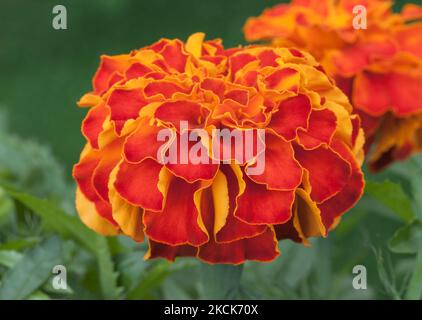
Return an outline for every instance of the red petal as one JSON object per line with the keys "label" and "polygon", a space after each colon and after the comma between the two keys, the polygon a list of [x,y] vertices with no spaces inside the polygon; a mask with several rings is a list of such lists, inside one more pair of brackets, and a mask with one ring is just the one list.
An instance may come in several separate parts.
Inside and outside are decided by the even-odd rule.
{"label": "red petal", "polygon": [[313,110],[309,119],[309,125],[306,130],[300,129],[298,135],[300,142],[306,149],[312,149],[317,147],[324,143],[329,144],[333,135],[334,135],[336,128],[336,121],[337,123],[336,115],[331,111],[327,109],[322,109],[320,110]]}
{"label": "red petal", "polygon": [[95,169],[98,165],[101,159],[97,156],[87,156],[83,158],[74,166],[72,174],[80,189],[87,199],[91,201],[98,201],[99,197],[92,183],[92,177]]}
{"label": "red petal", "polygon": [[251,224],[276,224],[283,223],[290,219],[292,213],[291,209],[294,201],[294,191],[288,191],[268,190],[266,186],[261,184],[257,184],[244,175],[244,179],[246,183],[246,188],[244,193],[239,197],[238,208],[234,215],[244,221]]}
{"label": "red petal", "polygon": [[275,60],[280,57],[271,49],[267,50],[265,50],[261,52],[258,56],[258,57],[260,61],[260,67],[264,67],[269,66],[275,67],[279,66],[278,62]]}
{"label": "red petal", "polygon": [[412,77],[407,75],[394,73],[385,75],[379,74],[367,73],[357,76],[355,82],[355,86],[353,99],[358,108],[373,116],[379,116],[383,114],[391,108],[397,116],[402,116],[414,113],[422,110],[422,77]]}
{"label": "red petal", "polygon": [[276,70],[273,73],[266,77],[264,81],[269,89],[282,90],[280,91],[287,90],[294,92],[298,92],[299,85],[300,81],[300,75],[298,71],[294,69],[286,67],[286,68]]}
{"label": "red petal", "polygon": [[298,96],[286,99],[280,103],[278,111],[272,115],[271,121],[269,127],[275,131],[278,134],[282,136],[287,140],[291,140],[295,138],[298,128],[307,128],[308,124],[308,119],[310,115],[312,107],[311,108],[311,103],[308,97],[300,94]]}
{"label": "red petal", "polygon": [[[200,139],[197,141],[189,141],[189,132],[185,131],[182,135],[177,134],[176,138],[170,146],[169,149],[170,156],[168,158],[168,163],[166,163],[166,167],[177,176],[181,177],[187,181],[192,182],[199,180],[209,180],[213,178],[217,172],[219,165],[212,163],[212,159],[208,158],[208,152],[204,145],[199,145],[202,143]],[[191,156],[197,146],[201,146],[203,157],[205,163],[193,163]]]}
{"label": "red petal", "polygon": [[114,186],[119,194],[131,204],[153,211],[158,211],[162,210],[163,202],[163,195],[158,188],[159,175],[162,165],[158,164],[155,160],[147,159],[139,163],[133,164],[125,162],[121,162]]}
{"label": "red petal", "polygon": [[101,62],[99,67],[93,79],[93,84],[94,92],[101,95],[105,91],[110,87],[110,82],[113,75],[117,72],[123,72],[129,65],[128,57],[124,55],[118,56],[110,56],[103,55],[101,58]]}
{"label": "red petal", "polygon": [[257,59],[253,56],[249,54],[245,53],[240,53],[242,54],[237,54],[229,58],[230,72],[233,78],[239,70],[249,63],[256,60]]}
{"label": "red petal", "polygon": [[145,76],[145,75],[153,70],[141,63],[134,63],[127,69],[125,74],[126,76],[127,81],[128,80]]}
{"label": "red petal", "polygon": [[127,161],[132,163],[136,163],[140,162],[146,158],[151,157],[149,158],[157,159],[157,153],[160,148],[165,142],[160,141],[159,142],[157,138],[162,127],[161,128],[154,125],[150,125],[147,123],[142,122],[134,133],[127,137],[126,141],[124,145],[124,154]]}
{"label": "red petal", "polygon": [[147,85],[144,90],[146,96],[150,97],[159,94],[163,95],[164,97],[168,99],[172,97],[174,93],[179,92],[184,93],[188,93],[190,90],[182,87],[173,82],[162,80],[157,80],[159,81],[152,82]]}
{"label": "red petal", "polygon": [[346,183],[344,187],[338,194],[322,203],[319,206],[321,212],[322,220],[327,230],[331,227],[335,219],[355,205],[355,204],[360,198],[363,192],[364,184],[363,175],[351,152],[345,144],[339,141],[333,141],[332,148],[351,164],[352,172],[348,179],[345,180]]}
{"label": "red petal", "polygon": [[173,246],[161,243],[149,239],[149,251],[146,256],[146,259],[164,258],[170,261],[174,261],[176,257],[192,257],[196,256],[198,249],[195,247],[187,245]]}
{"label": "red petal", "polygon": [[392,102],[392,107],[395,112],[396,116],[402,116],[422,111],[422,74],[418,77],[413,77],[403,74],[394,73],[390,75],[387,90],[389,90]]}
{"label": "red petal", "polygon": [[195,246],[200,245],[208,241],[208,236],[199,223],[199,214],[194,202],[194,192],[199,189],[199,183],[190,184],[179,178],[174,177],[170,183],[165,205],[162,212],[155,212],[145,211],[144,218],[145,232],[152,240],[172,245],[176,245],[189,244]]}
{"label": "red petal", "polygon": [[223,242],[230,242],[241,239],[248,238],[255,236],[264,232],[267,226],[261,225],[251,225],[246,223],[235,217],[234,213],[237,208],[237,204],[240,190],[239,189],[239,184],[238,179],[229,165],[221,165],[220,169],[224,174],[227,180],[227,184],[229,195],[229,213],[227,217],[226,224],[220,229],[216,235],[216,241],[220,243]]}
{"label": "red petal", "polygon": [[326,200],[342,190],[344,187],[351,174],[351,169],[349,163],[343,159],[331,149],[321,146],[312,150],[305,150],[299,146],[295,146],[295,157],[303,167],[309,171],[309,179],[312,187],[311,196],[314,201],[318,202],[322,202]]}
{"label": "red petal", "polygon": [[277,239],[280,240],[289,239],[293,241],[298,243],[302,243],[302,240],[298,232],[294,226],[293,223],[293,218],[283,224],[275,225],[274,228],[276,235]]}
{"label": "red petal", "polygon": [[227,243],[217,243],[214,238],[213,234],[215,218],[212,192],[211,192],[209,188],[203,190],[201,201],[201,215],[207,230],[211,236],[208,242],[202,245],[199,249],[198,257],[203,260],[210,263],[225,263],[238,264],[248,260],[270,261],[274,259],[278,254],[277,242],[272,229],[264,226],[267,230],[262,233],[252,238],[247,238]]}
{"label": "red petal", "polygon": [[83,134],[91,144],[92,147],[97,149],[99,148],[98,143],[98,138],[99,134],[103,131],[103,125],[105,120],[110,113],[109,109],[105,106],[106,105],[102,103],[90,109],[82,124],[82,132]]}
{"label": "red petal", "polygon": [[199,248],[198,258],[210,263],[218,263],[239,264],[244,262],[247,260],[266,262],[274,260],[279,254],[277,244],[274,233],[269,227],[265,232],[255,237],[236,241],[229,243],[220,244],[213,241],[207,243]]}
{"label": "red petal", "polygon": [[[252,180],[258,183],[265,184],[271,189],[284,190],[293,190],[300,185],[302,176],[302,169],[298,162],[294,159],[294,152],[291,143],[287,142],[283,139],[273,134],[266,134],[265,141],[265,151],[258,156],[256,164],[252,165],[251,167],[247,166],[247,173]],[[263,173],[251,175],[249,170],[257,165],[257,168],[264,165]]]}
{"label": "red petal", "polygon": [[187,54],[183,53],[182,48],[182,44],[180,41],[176,40],[171,42],[164,46],[163,50],[159,53],[164,57],[166,63],[172,68],[173,68],[179,72],[184,72],[187,59]]}
{"label": "red petal", "polygon": [[212,91],[215,95],[219,97],[220,101],[223,101],[224,97],[225,90],[226,88],[225,83],[223,80],[214,78],[205,78],[201,83],[201,87],[203,90],[207,90]]}
{"label": "red petal", "polygon": [[74,166],[72,174],[79,187],[80,190],[87,199],[95,204],[96,210],[99,214],[113,224],[117,225],[113,218],[110,204],[102,199],[98,194],[98,190],[94,187],[93,180],[94,173],[100,162],[101,158],[101,154],[94,150],[86,156],[80,160],[80,162]]}
{"label": "red petal", "polygon": [[132,89],[128,90],[124,89],[115,89],[111,94],[109,98],[107,103],[110,107],[111,111],[111,120],[118,121],[120,120],[123,121],[130,119],[134,119],[138,117],[139,112],[142,107],[149,103],[142,97],[140,89]]}
{"label": "red petal", "polygon": [[159,106],[155,112],[155,117],[166,123],[171,124],[180,132],[180,122],[183,121],[188,123],[190,129],[203,128],[205,120],[208,117],[209,111],[200,104],[194,102],[181,100],[179,101],[165,102]]}

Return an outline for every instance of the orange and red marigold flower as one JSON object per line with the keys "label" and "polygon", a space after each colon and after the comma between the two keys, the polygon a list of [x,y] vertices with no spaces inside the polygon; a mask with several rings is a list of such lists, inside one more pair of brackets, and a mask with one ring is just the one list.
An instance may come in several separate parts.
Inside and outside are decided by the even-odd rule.
{"label": "orange and red marigold flower", "polygon": [[[146,258],[162,257],[172,260],[179,256],[193,256],[209,263],[224,263],[239,264],[246,260],[271,261],[278,255],[278,240],[289,239],[307,245],[309,237],[325,236],[338,222],[342,214],[353,206],[361,196],[364,184],[361,169],[364,139],[359,117],[351,114],[352,110],[347,98],[311,56],[301,51],[283,48],[255,47],[224,49],[220,40],[204,41],[204,34],[196,33],[186,41],[163,39],[152,45],[123,55],[101,56],[101,64],[93,79],[93,91],[83,96],[78,106],[90,108],[82,125],[82,131],[87,140],[79,161],[74,167],[73,174],[78,186],[76,204],[81,219],[87,226],[104,235],[126,234],[138,242],[148,238],[149,248]],[[248,175],[246,167],[251,163],[236,163],[233,153],[228,161],[201,163],[178,163],[162,164],[156,157],[162,142],[157,142],[157,133],[163,128],[169,128],[175,137],[170,143],[177,143],[184,133],[179,126],[181,120],[208,132],[212,129],[265,130],[265,169],[260,175]]]}
{"label": "orange and red marigold flower", "polygon": [[[405,5],[400,15],[392,12],[392,1],[386,0],[294,0],[289,4],[281,4],[266,10],[261,16],[249,19],[243,30],[248,41],[268,41],[274,46],[297,48],[310,52],[323,66],[329,75],[333,77],[339,86],[349,97],[356,113],[360,115],[366,136],[366,150],[370,151],[368,162],[371,169],[375,171],[380,170],[394,161],[404,159],[413,153],[422,150],[422,21],[422,7],[412,4]],[[359,12],[352,9],[357,5],[365,6],[367,15],[367,29],[355,29],[352,22]]]}

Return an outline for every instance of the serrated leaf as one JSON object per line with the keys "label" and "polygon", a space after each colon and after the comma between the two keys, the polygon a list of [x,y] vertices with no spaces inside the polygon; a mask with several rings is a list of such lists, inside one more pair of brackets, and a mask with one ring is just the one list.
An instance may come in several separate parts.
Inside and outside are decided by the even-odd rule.
{"label": "serrated leaf", "polygon": [[389,246],[390,250],[396,253],[409,254],[413,254],[417,253],[420,249],[422,244],[422,222],[416,220],[397,230],[389,242]]}
{"label": "serrated leaf", "polygon": [[414,219],[415,215],[412,208],[412,202],[409,196],[407,196],[400,185],[389,181],[379,182],[367,181],[366,183],[365,192],[370,196],[383,205],[389,209],[398,217],[402,220],[406,222],[410,222]]}
{"label": "serrated leaf", "polygon": [[27,298],[30,294],[40,287],[50,276],[54,266],[60,263],[60,240],[56,237],[51,237],[36,247],[28,251],[14,266],[6,272],[2,279],[2,283],[0,287],[0,300],[8,299],[9,300],[15,300]]}
{"label": "serrated leaf", "polygon": [[96,245],[97,250],[96,254],[98,263],[100,284],[102,291],[103,297],[106,299],[115,299],[119,298],[123,290],[117,286],[117,279],[118,275],[115,271],[115,267],[110,253],[110,249],[108,244],[106,238],[102,237],[98,237]]}

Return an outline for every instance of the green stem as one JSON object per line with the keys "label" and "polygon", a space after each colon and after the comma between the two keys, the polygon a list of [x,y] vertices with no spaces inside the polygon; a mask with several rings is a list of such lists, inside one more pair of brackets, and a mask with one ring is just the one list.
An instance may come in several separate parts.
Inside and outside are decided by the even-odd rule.
{"label": "green stem", "polygon": [[205,299],[215,300],[220,299],[236,299],[239,291],[241,277],[243,269],[243,265],[236,266],[232,265],[214,265],[202,264],[200,273],[201,277],[202,294],[200,298]]}
{"label": "green stem", "polygon": [[417,255],[416,259],[416,263],[414,271],[409,283],[408,289],[406,293],[405,298],[409,300],[418,300],[421,298],[422,292],[422,244]]}

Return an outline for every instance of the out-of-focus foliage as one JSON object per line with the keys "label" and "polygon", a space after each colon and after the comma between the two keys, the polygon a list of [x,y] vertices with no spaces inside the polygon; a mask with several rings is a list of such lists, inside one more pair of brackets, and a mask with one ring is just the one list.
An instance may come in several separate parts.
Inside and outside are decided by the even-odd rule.
{"label": "out-of-focus foliage", "polygon": [[[287,241],[280,242],[281,256],[271,264],[246,263],[241,274],[239,268],[222,266],[205,266],[193,259],[177,260],[174,264],[163,260],[145,262],[142,258],[146,251],[146,246],[121,237],[107,238],[97,235],[81,224],[74,211],[74,186],[69,182],[71,164],[75,162],[82,143],[79,127],[84,111],[74,107],[79,95],[88,90],[99,54],[125,52],[136,46],[142,46],[164,36],[185,38],[192,32],[205,31],[211,38],[221,36],[229,47],[243,42],[241,28],[246,18],[281,1],[228,1],[224,0],[206,1],[189,0],[181,1],[105,1],[101,6],[95,1],[70,0],[66,2],[69,16],[69,30],[57,31],[51,28],[51,11],[55,1],[2,0],[0,6],[0,24],[8,24],[8,28],[0,28],[0,65],[0,105],[0,123],[0,298],[45,299],[57,298],[74,299],[158,299],[237,298],[260,299],[335,299],[420,298],[422,267],[421,243],[422,239],[422,156],[397,165],[377,177],[367,173],[368,184],[366,194],[356,207],[345,215],[337,229],[326,239],[317,239],[309,249]],[[355,290],[352,285],[353,269],[358,264],[367,268],[368,290]],[[57,263],[67,268],[67,290],[53,289],[53,268]],[[9,122],[4,115],[4,110],[8,110]],[[37,143],[38,138],[49,145]]]}

